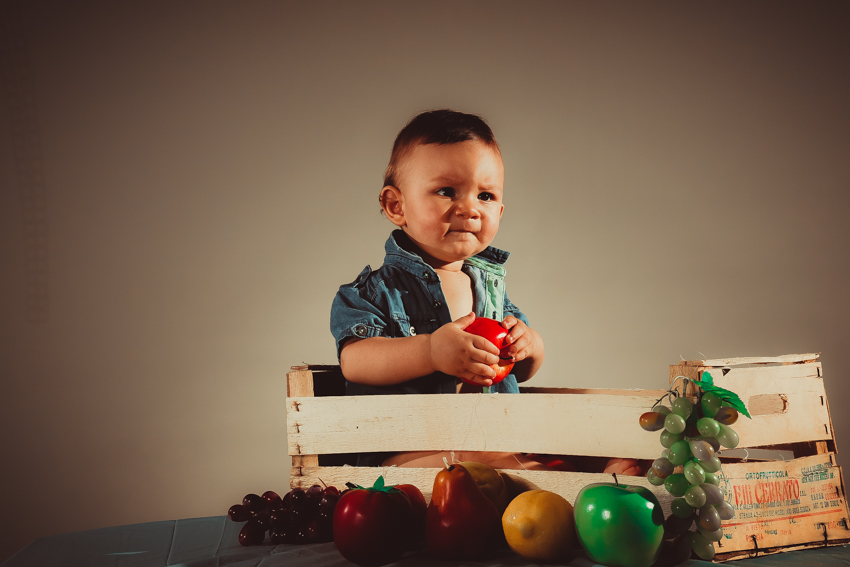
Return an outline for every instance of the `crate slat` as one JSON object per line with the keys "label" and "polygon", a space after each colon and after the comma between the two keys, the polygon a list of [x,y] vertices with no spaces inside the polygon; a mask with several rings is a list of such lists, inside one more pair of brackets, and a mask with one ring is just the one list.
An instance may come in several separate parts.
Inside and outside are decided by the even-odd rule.
{"label": "crate slat", "polygon": [[773,357],[746,357],[715,359],[697,360],[684,361],[680,364],[690,366],[717,367],[722,367],[746,364],[765,364],[770,363],[791,364],[809,362],[819,359],[820,353],[809,353],[807,354],[796,354],[784,355]]}
{"label": "crate slat", "polygon": [[[644,395],[566,394],[524,394],[517,396],[499,394],[333,397],[294,397],[287,400],[289,455],[305,455],[386,451],[431,450],[507,451],[650,459],[658,458],[658,435],[645,432],[637,425],[640,414],[648,410],[656,398]],[[754,415],[752,420],[741,417],[734,427],[742,440],[742,447],[755,447],[790,443],[832,440],[832,435],[822,379],[813,364],[754,369],[734,369],[725,376],[718,372],[714,383],[736,392],[748,406],[751,399],[762,400],[756,407],[772,413]],[[764,380],[754,372],[768,372],[770,380]]]}
{"label": "crate slat", "polygon": [[535,394],[510,395],[499,394],[468,394],[464,395],[400,395],[288,399],[287,424],[289,455],[391,451],[426,450],[502,451],[635,458],[656,458],[659,449],[658,434],[645,433],[638,425],[638,418],[653,402],[646,396]]}

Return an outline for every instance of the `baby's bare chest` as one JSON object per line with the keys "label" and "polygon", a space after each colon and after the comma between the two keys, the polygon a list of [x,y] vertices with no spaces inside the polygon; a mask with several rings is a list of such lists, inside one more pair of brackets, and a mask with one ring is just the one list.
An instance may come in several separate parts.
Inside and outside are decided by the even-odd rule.
{"label": "baby's bare chest", "polygon": [[472,283],[470,278],[465,272],[452,272],[438,271],[442,289],[444,295],[451,315],[451,319],[455,320],[473,311],[473,300]]}

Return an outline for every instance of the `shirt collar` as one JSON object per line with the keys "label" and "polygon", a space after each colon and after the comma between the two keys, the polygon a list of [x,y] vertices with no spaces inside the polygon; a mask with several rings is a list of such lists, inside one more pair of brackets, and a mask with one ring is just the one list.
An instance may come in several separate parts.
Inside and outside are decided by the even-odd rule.
{"label": "shirt collar", "polygon": [[[397,229],[392,232],[385,245],[386,263],[398,264],[419,270],[423,267],[432,270],[424,261],[419,254],[419,250],[416,245],[403,230]],[[482,264],[494,264],[500,267],[504,265],[511,253],[494,247],[489,246],[484,250],[471,258],[483,261],[473,263],[483,268]]]}

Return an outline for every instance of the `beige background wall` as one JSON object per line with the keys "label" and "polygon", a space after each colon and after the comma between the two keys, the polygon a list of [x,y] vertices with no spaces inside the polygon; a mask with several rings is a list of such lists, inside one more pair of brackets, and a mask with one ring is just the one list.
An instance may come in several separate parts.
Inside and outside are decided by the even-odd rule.
{"label": "beige background wall", "polygon": [[[380,260],[389,226],[375,200],[394,134],[415,111],[446,106],[483,114],[491,123],[505,152],[506,213],[495,244],[515,254],[508,265],[510,292],[547,342],[547,362],[535,382],[542,385],[659,388],[678,359],[821,352],[840,448],[850,447],[850,23],[846,2],[29,2],[19,13],[4,3],[2,16],[25,51],[2,44],[5,61],[29,68],[37,115],[22,116],[9,90],[0,106],[0,560],[36,536],[151,520],[222,514],[247,492],[286,489],[284,375],[291,364],[335,361],[328,307],[338,286]],[[28,284],[26,230],[46,229],[47,287]],[[46,194],[46,221],[29,216],[34,211],[21,182],[41,173]],[[13,152],[23,136],[35,136],[30,155]],[[35,147],[43,159],[34,166],[20,161],[32,155]],[[36,307],[27,309],[27,290],[36,294]]]}

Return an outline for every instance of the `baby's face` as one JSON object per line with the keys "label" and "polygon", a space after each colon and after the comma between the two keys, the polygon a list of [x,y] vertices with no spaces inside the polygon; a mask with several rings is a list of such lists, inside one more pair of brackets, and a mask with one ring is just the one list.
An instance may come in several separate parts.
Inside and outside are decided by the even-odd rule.
{"label": "baby's face", "polygon": [[459,143],[442,145],[435,144],[417,145],[400,165],[398,180],[403,219],[400,225],[421,250],[433,259],[443,263],[462,261],[484,250],[495,237],[504,207],[503,202],[504,169],[501,157],[495,149],[480,141],[467,141]]}

